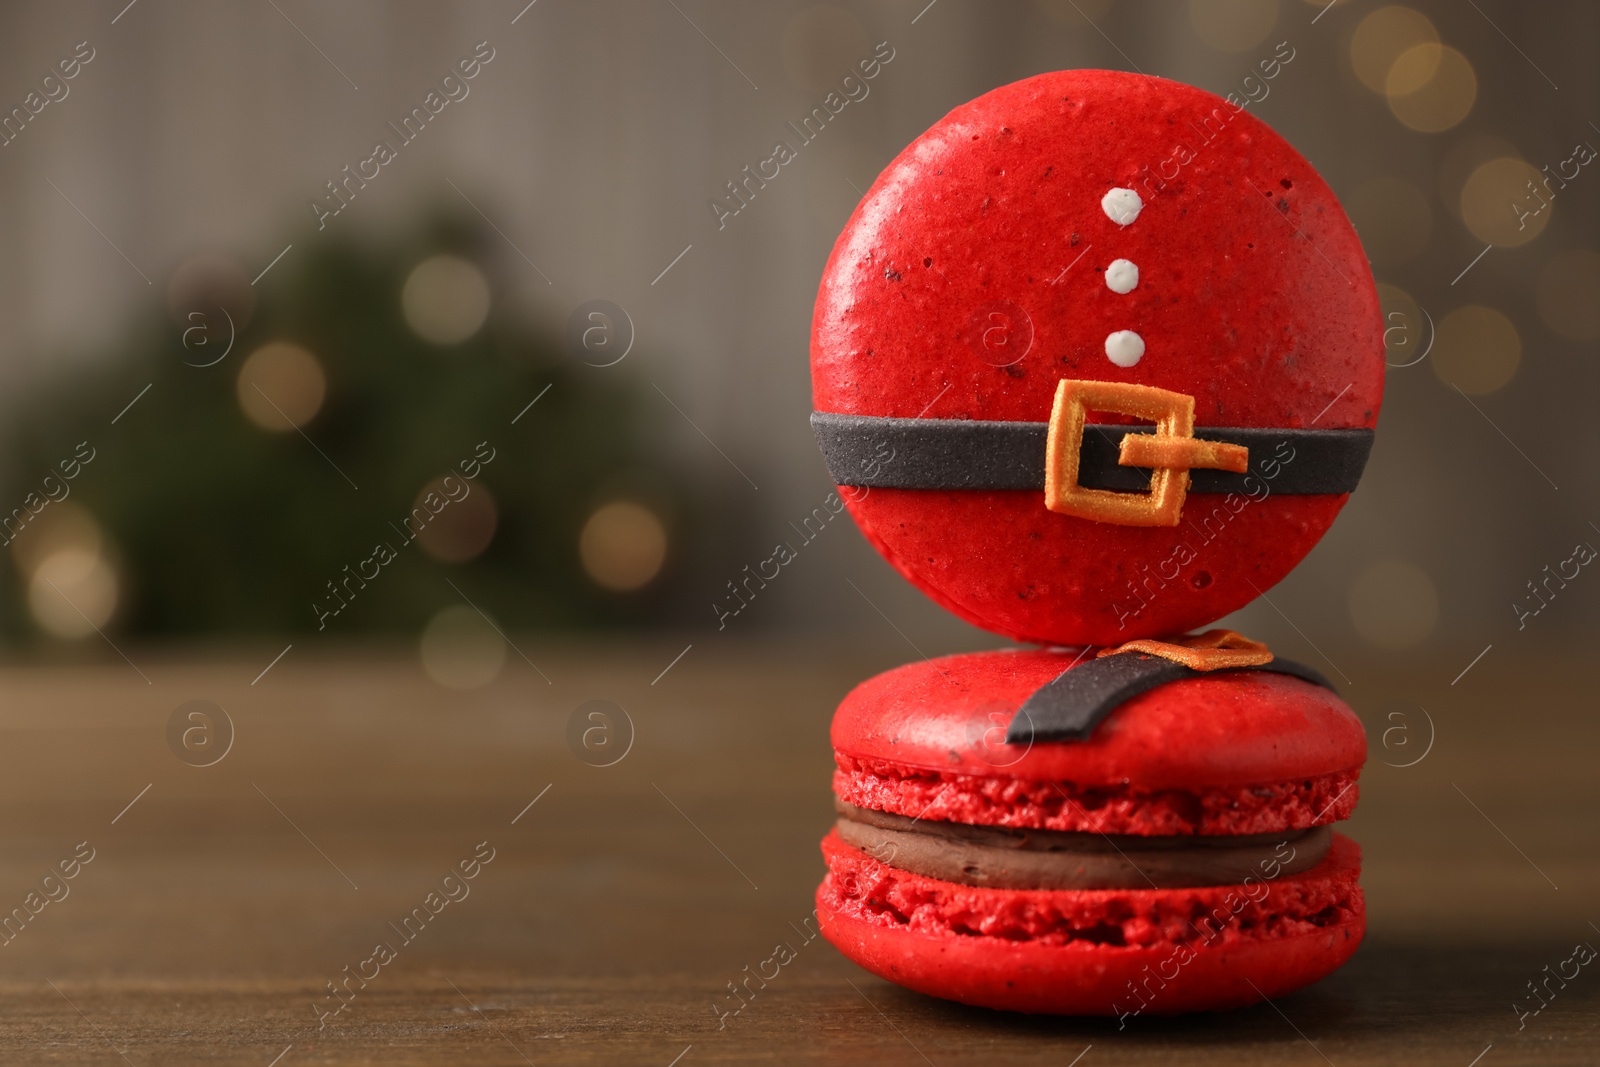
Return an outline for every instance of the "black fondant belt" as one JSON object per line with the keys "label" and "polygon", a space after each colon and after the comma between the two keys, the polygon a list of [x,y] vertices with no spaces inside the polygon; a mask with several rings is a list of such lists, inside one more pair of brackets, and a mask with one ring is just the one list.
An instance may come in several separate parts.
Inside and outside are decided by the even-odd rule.
{"label": "black fondant belt", "polygon": [[[1184,394],[1138,385],[1062,380],[1050,422],[915,419],[814,412],[810,419],[832,479],[840,486],[911,489],[1045,490],[1047,507],[1057,512],[1126,525],[1177,525],[1185,493],[1236,493],[1260,498],[1263,493],[1344,494],[1356,489],[1374,439],[1371,429],[1193,428],[1193,399]],[[1089,410],[1113,412],[1153,421],[1155,426],[1091,424],[1084,420]]]}
{"label": "black fondant belt", "polygon": [[1138,695],[1170,682],[1238,671],[1262,671],[1293,676],[1330,690],[1334,688],[1321,673],[1303,664],[1275,657],[1268,662],[1214,671],[1200,671],[1171,660],[1134,651],[1112,653],[1071,667],[1035,692],[1023,703],[1009,724],[1005,740],[1006,744],[1028,744],[1035,741],[1079,741],[1088,739],[1097,725],[1117,708]]}

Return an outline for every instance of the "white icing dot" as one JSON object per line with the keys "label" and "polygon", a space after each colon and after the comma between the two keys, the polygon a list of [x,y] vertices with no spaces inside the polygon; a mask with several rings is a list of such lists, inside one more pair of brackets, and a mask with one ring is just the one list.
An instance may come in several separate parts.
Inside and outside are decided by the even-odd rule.
{"label": "white icing dot", "polygon": [[1109,289],[1118,294],[1127,294],[1137,286],[1139,281],[1139,268],[1127,259],[1116,259],[1108,267],[1105,273],[1105,280]]}
{"label": "white icing dot", "polygon": [[1133,331],[1124,330],[1114,332],[1108,335],[1105,342],[1105,353],[1112,363],[1122,368],[1130,368],[1139,362],[1145,351],[1145,345],[1141,337]]}
{"label": "white icing dot", "polygon": [[1142,209],[1142,200],[1134,190],[1123,188],[1113,188],[1102,197],[1101,205],[1106,215],[1120,226],[1126,226],[1134,222]]}

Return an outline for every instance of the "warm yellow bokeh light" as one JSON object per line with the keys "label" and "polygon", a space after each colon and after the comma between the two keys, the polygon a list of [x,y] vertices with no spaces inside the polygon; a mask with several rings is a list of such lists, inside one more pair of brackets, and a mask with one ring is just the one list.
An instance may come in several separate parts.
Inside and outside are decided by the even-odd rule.
{"label": "warm yellow bokeh light", "polygon": [[1348,606],[1351,620],[1359,636],[1367,643],[1375,647],[1394,650],[1415,646],[1427,639],[1435,627],[1438,616],[1438,598],[1434,583],[1425,571],[1406,560],[1388,559],[1371,564],[1358,576],[1349,593]]}
{"label": "warm yellow bokeh light", "polygon": [[1548,226],[1553,210],[1553,203],[1534,211],[1541,202],[1529,189],[1530,182],[1543,193],[1542,175],[1530,164],[1520,159],[1502,157],[1485,162],[1474,170],[1463,187],[1460,199],[1461,216],[1468,229],[1481,240],[1502,247],[1512,247],[1524,244],[1536,238]]}
{"label": "warm yellow bokeh light", "polygon": [[1350,57],[1355,74],[1366,87],[1377,93],[1385,93],[1390,70],[1401,55],[1417,45],[1438,43],[1439,37],[1432,23],[1424,14],[1407,7],[1395,5],[1380,8],[1365,16],[1359,24],[1351,40]]}
{"label": "warm yellow bokeh light", "polygon": [[23,578],[30,578],[45,559],[61,551],[74,550],[93,556],[99,556],[104,550],[104,536],[100,526],[92,514],[74,499],[49,503],[37,516],[33,517],[14,535],[10,546],[13,560]]}
{"label": "warm yellow bokeh light", "polygon": [[116,573],[100,552],[71,547],[53,552],[40,561],[28,583],[28,602],[31,614],[42,629],[54,637],[74,639],[93,635],[111,619],[118,601],[118,583]]}
{"label": "warm yellow bokeh light", "polygon": [[1417,45],[1401,54],[1390,69],[1384,88],[1391,110],[1404,125],[1419,132],[1436,133],[1452,128],[1466,118],[1475,103],[1477,88],[1476,74],[1469,60],[1459,51],[1448,46],[1430,43]]}
{"label": "warm yellow bokeh light", "polygon": [[273,342],[259,348],[241,365],[236,384],[238,400],[245,415],[260,428],[277,432],[287,432],[304,426],[320,411],[326,396],[326,377],[316,357],[300,346],[284,342]]}
{"label": "warm yellow bokeh light", "polygon": [[1483,395],[1499,389],[1513,378],[1520,363],[1522,347],[1518,332],[1509,318],[1492,308],[1470,305],[1452,311],[1438,322],[1435,346],[1431,356],[1435,372],[1442,381],[1470,395]]}
{"label": "warm yellow bokeh light", "polygon": [[1431,207],[1427,196],[1414,186],[1392,175],[1382,175],[1357,188],[1346,202],[1346,206],[1371,261],[1377,267],[1397,266],[1414,258],[1426,248],[1432,230]]}
{"label": "warm yellow bokeh light", "polygon": [[599,585],[612,591],[625,592],[641,588],[656,576],[665,560],[667,549],[667,536],[665,526],[655,513],[642,505],[629,501],[615,501],[599,507],[585,523],[579,538],[580,557],[586,573]]}
{"label": "warm yellow bokeh light", "polygon": [[402,293],[402,309],[407,324],[424,340],[440,345],[452,345],[467,340],[481,328],[487,316],[490,304],[489,285],[482,271],[470,261],[451,255],[438,255],[422,261],[413,270],[405,282]]}
{"label": "warm yellow bokeh light", "polygon": [[1190,21],[1199,39],[1212,48],[1233,53],[1244,52],[1259,45],[1271,32],[1278,18],[1278,0],[1189,0]]}
{"label": "warm yellow bokeh light", "polygon": [[449,688],[465,690],[479,688],[495,680],[502,670],[506,656],[505,642],[496,627],[474,609],[467,606],[452,606],[437,613],[426,626],[419,642],[419,654],[424,671],[431,680]]}
{"label": "warm yellow bokeh light", "polygon": [[1535,287],[1535,298],[1541,317],[1554,332],[1566,338],[1585,341],[1600,338],[1600,252],[1590,249],[1575,249],[1557,254],[1540,270]]}
{"label": "warm yellow bokeh light", "polygon": [[1427,88],[1439,71],[1446,47],[1436,42],[1429,42],[1412,46],[1401,53],[1391,65],[1385,79],[1384,94],[1389,97],[1409,95]]}
{"label": "warm yellow bokeh light", "polygon": [[1457,220],[1461,218],[1461,194],[1468,180],[1476,169],[1488,161],[1500,158],[1521,159],[1522,154],[1514,144],[1500,137],[1474,132],[1455,140],[1439,160],[1437,185],[1440,201]]}
{"label": "warm yellow bokeh light", "polygon": [[1413,366],[1430,353],[1429,346],[1433,339],[1432,332],[1420,307],[1410,294],[1396,286],[1379,281],[1376,285],[1383,317],[1385,361],[1391,367]]}

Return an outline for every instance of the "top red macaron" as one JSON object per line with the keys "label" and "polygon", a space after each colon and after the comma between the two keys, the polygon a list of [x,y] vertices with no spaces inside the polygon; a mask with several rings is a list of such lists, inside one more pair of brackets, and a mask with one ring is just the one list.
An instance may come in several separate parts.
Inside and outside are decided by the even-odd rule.
{"label": "top red macaron", "polygon": [[[1192,397],[1193,427],[1296,431],[1369,430],[1376,424],[1383,383],[1382,322],[1371,274],[1354,231],[1328,186],[1290,145],[1250,113],[1198,88],[1136,74],[1087,70],[1044,74],[996,90],[952,111],[899,155],[879,177],[839,237],[823,277],[814,316],[811,352],[815,408],[824,413],[966,423],[1046,423],[1061,380],[1147,387]],[[1049,510],[1036,488],[905,488],[884,484],[844,493],[865,534],[899,570],[941,604],[975,624],[1022,641],[1106,645],[1200,627],[1244,605],[1281,579],[1324,534],[1349,492],[1288,489],[1312,462],[1305,444],[1266,445],[1257,437],[1243,482],[1230,491],[1190,489],[1176,525],[1128,525]],[[941,447],[952,455],[988,446],[958,434]],[[1090,424],[1131,421],[1089,405]],[[892,447],[877,450],[876,465],[908,464]]]}

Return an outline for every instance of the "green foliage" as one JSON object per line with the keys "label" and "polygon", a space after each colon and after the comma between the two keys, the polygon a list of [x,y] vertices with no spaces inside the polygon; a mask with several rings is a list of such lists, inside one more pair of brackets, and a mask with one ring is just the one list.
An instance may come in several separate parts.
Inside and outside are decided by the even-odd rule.
{"label": "green foliage", "polygon": [[[662,605],[650,591],[624,598],[597,588],[579,566],[577,534],[594,507],[618,491],[651,506],[680,529],[689,523],[679,477],[652,461],[643,440],[645,397],[623,367],[592,369],[563,352],[560,338],[521,323],[494,283],[492,238],[463,223],[439,220],[425,234],[378,247],[329,238],[298,245],[262,280],[258,305],[224,361],[199,368],[222,344],[188,351],[165,309],[152,308],[126,331],[120,353],[93,374],[47,384],[11,415],[2,507],[17,506],[79,441],[89,441],[97,456],[70,485],[70,499],[87,507],[108,533],[123,587],[116,629],[146,636],[317,631],[316,600],[333,605],[325,583],[340,580],[385,541],[399,554],[326,625],[328,634],[413,630],[443,606],[462,603],[450,581],[505,627],[589,626],[650,619]],[[497,532],[485,554],[461,566],[437,563],[398,533],[421,488],[471,456],[486,441],[495,455],[473,485],[487,488],[500,508]],[[437,346],[415,336],[401,316],[400,294],[409,269],[428,255],[449,251],[479,263],[496,295],[484,327],[461,345]],[[260,345],[282,339],[314,352],[328,377],[327,400],[303,433],[264,431],[243,416],[236,391],[240,365]],[[17,583],[6,586],[6,627],[14,637],[32,632]],[[113,426],[110,420],[148,381],[152,388]],[[513,426],[511,420],[548,385],[548,392]]]}

